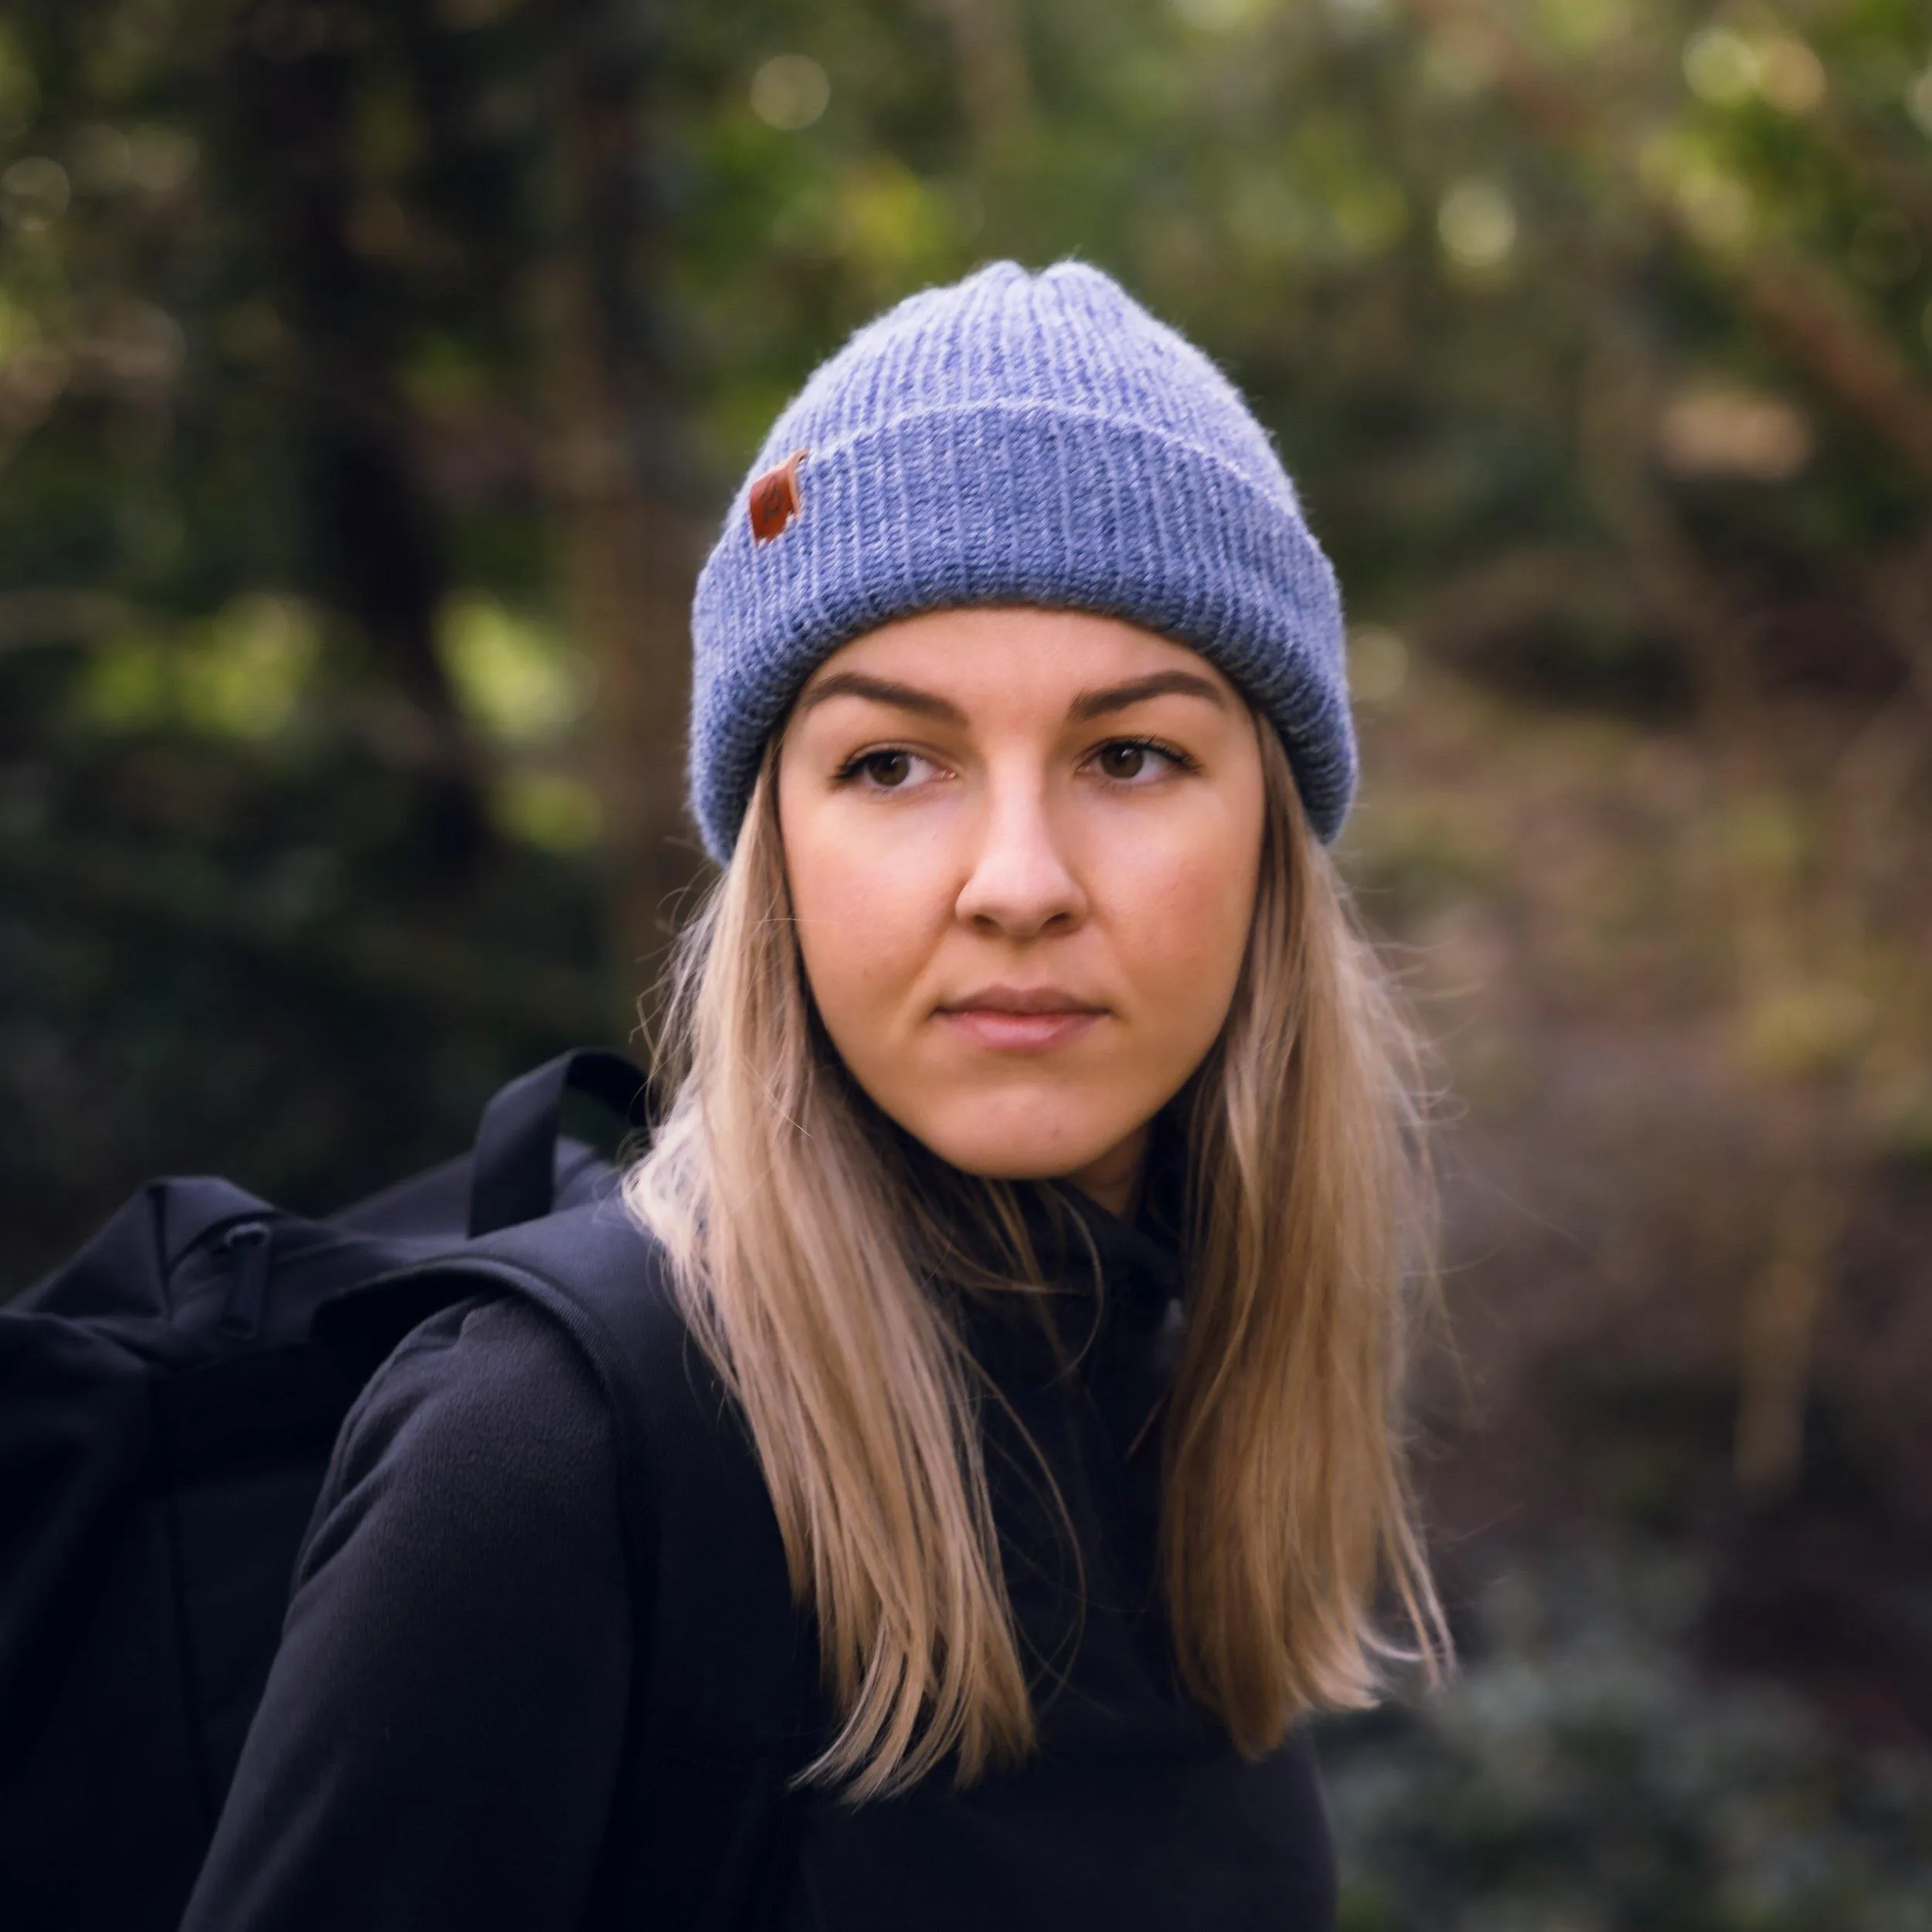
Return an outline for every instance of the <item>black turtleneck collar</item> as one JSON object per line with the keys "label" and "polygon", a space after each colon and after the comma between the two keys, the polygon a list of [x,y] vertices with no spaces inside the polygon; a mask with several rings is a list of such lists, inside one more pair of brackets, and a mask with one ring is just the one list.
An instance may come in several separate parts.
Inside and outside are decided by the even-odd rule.
{"label": "black turtleneck collar", "polygon": [[[1139,1216],[1131,1221],[1121,1219],[1077,1188],[1066,1183],[1051,1183],[1057,1196],[1087,1231],[1107,1288],[1163,1305],[1182,1293],[1181,1259],[1175,1245]],[[1042,1260],[1049,1276],[1071,1287],[1082,1286],[1090,1264],[1084,1243],[1076,1236],[1063,1240],[1057,1253],[1043,1245]]]}
{"label": "black turtleneck collar", "polygon": [[[1041,1183],[1041,1189],[1075,1217],[1091,1241],[1108,1290],[1158,1308],[1181,1297],[1184,1282],[1180,1236],[1185,1155],[1179,1133],[1162,1115],[1155,1122],[1135,1210],[1130,1219],[1117,1215],[1070,1181]],[[1039,1236],[1042,1226],[1060,1217],[1034,1209],[1027,1212],[1049,1277],[1072,1285],[1082,1282],[1091,1265],[1083,1241],[1070,1230]]]}
{"label": "black turtleneck collar", "polygon": [[[1186,1174],[1185,1134],[1175,1107],[1163,1109],[1151,1124],[1146,1159],[1131,1216],[1117,1216],[1068,1179],[1012,1182],[1012,1198],[1033,1248],[1043,1281],[1063,1294],[1090,1298],[1097,1287],[1104,1308],[1132,1309],[1158,1325],[1184,1292],[1183,1236]],[[974,1183],[883,1115],[883,1152],[903,1161],[908,1180],[925,1202],[934,1225],[945,1230],[932,1264],[936,1278],[971,1288],[957,1264],[984,1265],[994,1281],[1010,1280],[1012,1266],[973,1199]]]}

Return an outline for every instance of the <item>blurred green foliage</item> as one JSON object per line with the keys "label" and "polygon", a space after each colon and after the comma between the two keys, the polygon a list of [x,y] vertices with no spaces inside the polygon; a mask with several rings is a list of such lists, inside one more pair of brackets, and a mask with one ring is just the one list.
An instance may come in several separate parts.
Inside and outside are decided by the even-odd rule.
{"label": "blurred green foliage", "polygon": [[1459,1681],[1438,1698],[1325,1726],[1319,1741],[1328,1803],[1346,1858],[1342,1932],[1919,1932],[1932,1922],[1932,1767],[1919,1753],[1849,1753],[1798,1700],[1757,1683],[1700,1675],[1685,1660],[1707,1583],[1691,1565],[1639,1544],[1545,1547],[1498,1574],[1471,1609],[1469,1650]]}

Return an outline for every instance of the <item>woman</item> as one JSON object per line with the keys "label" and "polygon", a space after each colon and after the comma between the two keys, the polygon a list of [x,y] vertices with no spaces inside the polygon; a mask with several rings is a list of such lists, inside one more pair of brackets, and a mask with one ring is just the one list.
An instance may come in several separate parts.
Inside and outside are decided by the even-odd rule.
{"label": "woman", "polygon": [[[1328,1927],[1334,1919],[1332,1860],[1301,1719],[1372,1699],[1385,1660],[1445,1650],[1405,1492],[1395,1419],[1404,1244],[1417,1204],[1403,1035],[1321,848],[1343,821],[1355,774],[1334,580],[1264,433],[1213,365],[1090,267],[998,264],[901,303],[823,365],[777,421],[706,566],[696,600],[692,798],[722,880],[682,944],[660,1056],[670,1107],[623,1196],[753,1451],[823,1693],[784,1858],[753,1917],[782,1926]],[[626,1591],[608,1419],[570,1348],[520,1305],[478,1300],[425,1324],[389,1362],[350,1422],[304,1553],[285,1641],[188,1924],[563,1927],[587,1923],[624,1747],[621,1696],[653,1637]],[[1404,1639],[1373,1621],[1385,1590]]]}

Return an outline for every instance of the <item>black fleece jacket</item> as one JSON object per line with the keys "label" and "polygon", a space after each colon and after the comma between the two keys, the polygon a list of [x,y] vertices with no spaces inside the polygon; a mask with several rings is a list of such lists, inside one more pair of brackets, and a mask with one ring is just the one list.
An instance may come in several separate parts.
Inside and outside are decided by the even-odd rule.
{"label": "black fleece jacket", "polygon": [[[653,1638],[628,1588],[613,1431],[596,1383],[562,1334],[521,1302],[476,1299],[427,1321],[391,1356],[349,1420],[302,1550],[284,1639],[183,1932],[572,1932],[592,1925],[591,1889],[620,1768],[631,1675]],[[1009,1590],[1040,1717],[1041,1750],[1025,1765],[960,1791],[942,1770],[900,1798],[853,1808],[815,1794],[802,1806],[793,1872],[771,1921],[776,1932],[1173,1930],[1330,1932],[1336,1909],[1329,1836],[1305,1739],[1250,1763],[1179,1688],[1154,1580],[1160,1404],[1180,1315],[1174,1244],[1155,1223],[1130,1225],[1065,1190],[1100,1251],[1099,1291],[1077,1241],[1055,1253],[1059,1348],[1029,1307],[971,1305],[971,1345],[1001,1399],[985,1405],[988,1464]],[[1050,1469],[1074,1538],[1040,1480],[1036,1450]]]}

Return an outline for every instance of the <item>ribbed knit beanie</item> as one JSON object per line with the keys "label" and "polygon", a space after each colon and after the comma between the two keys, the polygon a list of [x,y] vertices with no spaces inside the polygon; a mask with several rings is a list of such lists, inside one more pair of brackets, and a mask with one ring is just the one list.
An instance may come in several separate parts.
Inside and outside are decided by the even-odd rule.
{"label": "ribbed knit beanie", "polygon": [[766,740],[813,669],[843,642],[889,621],[930,608],[1024,603],[1115,615],[1192,646],[1223,670],[1280,732],[1311,824],[1325,842],[1341,828],[1357,773],[1337,585],[1270,440],[1233,386],[1206,356],[1091,265],[1063,260],[1036,274],[1000,260],[954,284],[915,294],[862,328],[816,371],[773,424],[701,573],[693,605],[694,668],[689,774],[692,808],[709,852],[722,864],[736,842]]}

